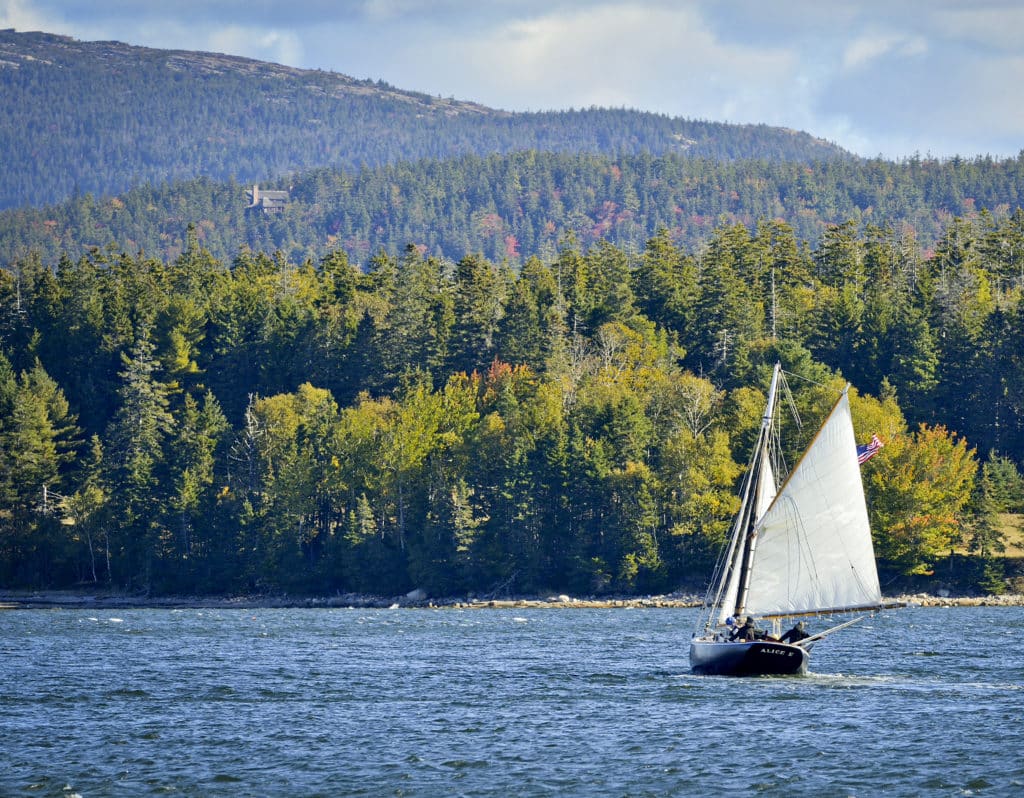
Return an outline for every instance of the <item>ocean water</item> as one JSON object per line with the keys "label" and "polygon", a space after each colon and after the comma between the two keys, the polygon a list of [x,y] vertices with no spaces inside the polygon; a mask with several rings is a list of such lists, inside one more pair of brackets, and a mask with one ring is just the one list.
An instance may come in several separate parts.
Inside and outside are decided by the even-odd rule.
{"label": "ocean water", "polygon": [[0,796],[599,796],[1024,796],[1024,608],[909,608],[875,615],[817,645],[807,677],[748,678],[700,677],[688,672],[688,640],[696,612],[670,609],[374,610],[320,609],[226,610],[19,610],[0,612]]}

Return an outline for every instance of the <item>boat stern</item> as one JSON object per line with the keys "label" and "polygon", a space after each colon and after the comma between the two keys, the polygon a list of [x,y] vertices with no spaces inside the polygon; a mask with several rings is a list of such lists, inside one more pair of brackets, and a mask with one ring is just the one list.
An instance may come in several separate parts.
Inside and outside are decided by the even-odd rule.
{"label": "boat stern", "polygon": [[774,641],[728,642],[695,638],[690,642],[690,667],[694,673],[704,675],[752,676],[760,675],[806,675],[809,660],[808,653],[803,647]]}

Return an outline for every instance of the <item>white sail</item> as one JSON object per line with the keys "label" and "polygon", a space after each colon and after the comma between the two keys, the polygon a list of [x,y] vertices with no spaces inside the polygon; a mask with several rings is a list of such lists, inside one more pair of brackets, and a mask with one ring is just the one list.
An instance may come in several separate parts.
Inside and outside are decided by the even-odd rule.
{"label": "white sail", "polygon": [[716,621],[719,626],[724,625],[726,621],[734,612],[739,591],[740,569],[738,562],[743,553],[742,547],[737,546],[733,553],[734,561],[728,572],[727,580],[718,609],[718,613]]}
{"label": "white sail", "polygon": [[828,419],[768,509],[755,525],[756,540],[744,613],[761,616],[793,614],[877,606],[881,597],[848,399],[845,391]]}
{"label": "white sail", "polygon": [[[759,476],[758,482],[754,488],[754,518],[760,518],[770,506],[776,495],[776,483],[770,463],[767,446],[763,445],[759,450],[759,464],[756,470]],[[744,548],[737,546],[735,555],[737,559],[729,570],[728,581],[724,589],[717,621],[719,625],[725,624],[726,619],[734,613],[740,588],[741,563],[739,559],[744,555]],[[743,531],[734,531],[734,535],[743,536]]]}
{"label": "white sail", "polygon": [[763,456],[762,472],[762,476],[758,486],[757,496],[757,500],[755,508],[755,518],[762,518],[775,499],[777,488],[769,459],[766,452]]}

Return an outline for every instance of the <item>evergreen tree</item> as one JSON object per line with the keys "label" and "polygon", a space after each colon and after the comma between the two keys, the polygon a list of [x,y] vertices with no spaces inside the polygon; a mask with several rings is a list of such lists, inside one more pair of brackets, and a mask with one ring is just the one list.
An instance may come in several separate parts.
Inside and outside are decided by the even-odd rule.
{"label": "evergreen tree", "polygon": [[65,511],[74,527],[74,538],[85,546],[84,559],[80,558],[81,581],[88,581],[95,584],[101,581],[109,582],[111,575],[110,497],[103,475],[104,466],[102,445],[98,435],[94,435],[90,442],[89,451],[82,468],[82,478],[78,488],[65,502]]}
{"label": "evergreen tree", "polygon": [[684,341],[692,341],[695,305],[698,292],[696,263],[673,245],[666,228],[662,228],[647,243],[633,276],[634,291],[639,309],[650,319],[673,331]]}
{"label": "evergreen tree", "polygon": [[452,331],[449,358],[449,371],[471,373],[484,370],[495,357],[499,326],[501,322],[505,297],[505,285],[496,268],[479,256],[467,256],[456,264],[453,297],[454,325]]}
{"label": "evergreen tree", "polygon": [[201,405],[190,395],[186,395],[169,452],[168,472],[171,485],[168,510],[173,511],[173,520],[169,520],[169,539],[163,543],[167,550],[165,554],[171,565],[170,572],[180,577],[190,570],[189,564],[210,555],[209,547],[203,545],[209,533],[207,521],[213,512],[215,500],[212,494],[215,487],[216,454],[230,428],[215,397],[207,392]]}
{"label": "evergreen tree", "polygon": [[155,561],[160,551],[158,543],[165,529],[167,500],[165,475],[166,447],[174,429],[174,420],[169,410],[168,387],[158,379],[159,368],[148,330],[142,329],[129,355],[124,355],[117,410],[106,434],[107,483],[112,497],[112,512],[119,539],[116,553],[118,570],[110,578],[123,585],[147,589],[151,587]]}
{"label": "evergreen tree", "polygon": [[9,413],[0,425],[0,503],[8,511],[0,515],[0,550],[10,583],[42,587],[67,576],[60,572],[70,559],[68,540],[60,523],[64,515],[64,494],[69,493],[70,477],[68,464],[73,460],[78,443],[76,421],[61,390],[37,361],[34,367],[14,380],[6,360],[0,360],[0,405],[6,405]]}
{"label": "evergreen tree", "polygon": [[693,370],[716,375],[722,382],[728,382],[746,370],[749,347],[763,335],[764,310],[752,285],[744,282],[741,276],[750,244],[750,235],[744,227],[736,225],[717,230],[699,261],[700,274],[697,316],[700,321],[694,341],[682,343],[689,354],[686,360]]}
{"label": "evergreen tree", "polygon": [[387,307],[385,320],[378,328],[378,339],[375,347],[381,356],[381,365],[391,380],[383,384],[394,388],[396,377],[423,368],[438,379],[441,375],[448,352],[453,319],[451,294],[442,277],[441,264],[433,258],[423,257],[415,247],[409,246],[398,266],[396,281]]}
{"label": "evergreen tree", "polygon": [[541,323],[541,313],[536,296],[528,279],[521,275],[513,284],[506,300],[500,324],[496,332],[495,340],[498,357],[507,363],[528,365],[531,369],[540,370],[544,365],[544,333]]}

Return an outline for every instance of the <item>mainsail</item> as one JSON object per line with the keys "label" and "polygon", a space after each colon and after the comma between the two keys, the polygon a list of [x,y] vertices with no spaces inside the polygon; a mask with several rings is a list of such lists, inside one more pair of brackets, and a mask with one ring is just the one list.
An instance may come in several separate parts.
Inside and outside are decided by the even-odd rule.
{"label": "mainsail", "polygon": [[755,521],[751,543],[755,542],[750,565],[749,589],[739,610],[750,614],[764,616],[836,611],[879,606],[881,597],[847,394],[845,390],[832,412],[766,512]]}

